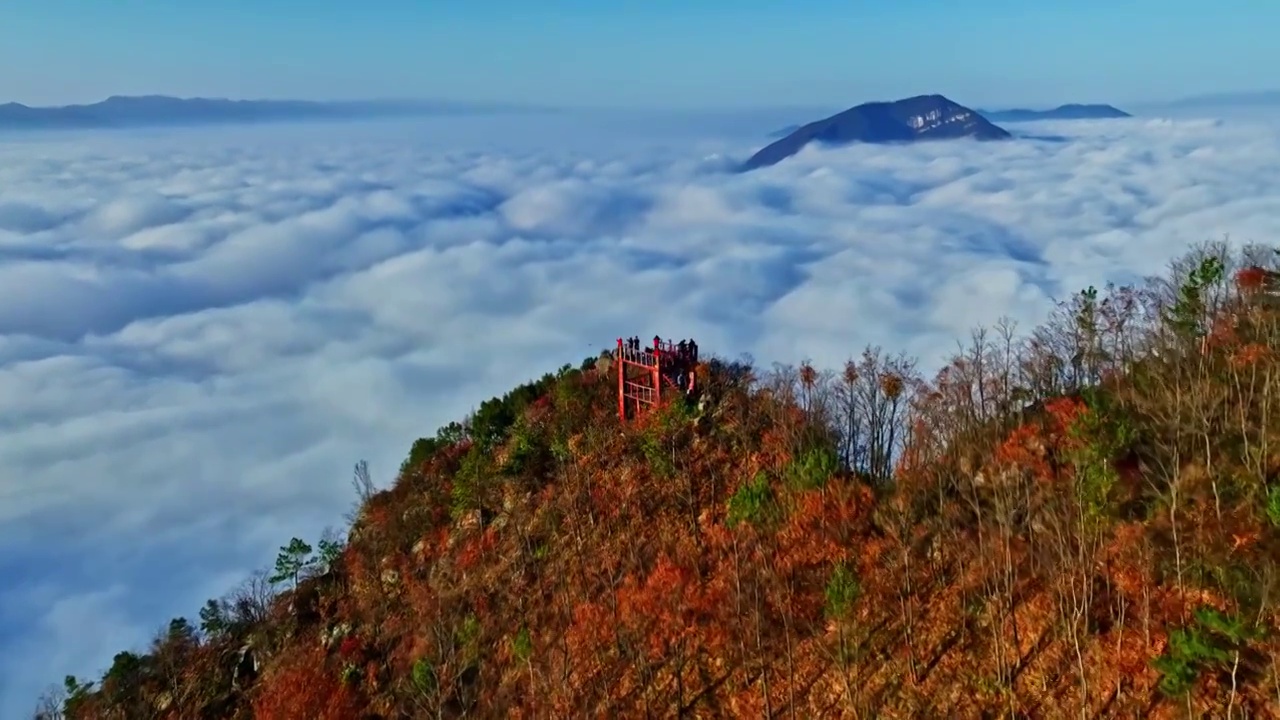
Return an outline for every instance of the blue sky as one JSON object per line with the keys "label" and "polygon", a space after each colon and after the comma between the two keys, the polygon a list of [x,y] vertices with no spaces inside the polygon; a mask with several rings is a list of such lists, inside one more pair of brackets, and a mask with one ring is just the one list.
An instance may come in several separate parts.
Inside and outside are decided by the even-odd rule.
{"label": "blue sky", "polygon": [[1280,64],[1280,48],[1266,34],[1280,25],[1280,4],[1270,0],[1077,0],[1070,2],[1011,0],[773,0],[246,0],[208,2],[161,0],[5,0],[0,20],[0,100],[42,104],[93,101],[111,94],[156,93],[205,96],[338,98],[401,96],[647,107],[833,105],[938,91],[972,104],[1163,99],[1204,92],[1264,89],[1271,83],[1267,70]]}
{"label": "blue sky", "polygon": [[664,106],[836,105],[938,91],[969,103],[1159,100],[1202,92],[1256,90],[1270,84],[1266,69],[1280,66],[1280,50],[1266,29],[1280,27],[1280,4],[1272,0],[1077,0],[1072,3],[1016,0],[772,0],[256,0],[184,1],[162,0],[6,0],[0,34],[0,99],[42,104],[99,100],[104,96],[150,94],[338,99],[379,95],[544,102],[561,105]]}

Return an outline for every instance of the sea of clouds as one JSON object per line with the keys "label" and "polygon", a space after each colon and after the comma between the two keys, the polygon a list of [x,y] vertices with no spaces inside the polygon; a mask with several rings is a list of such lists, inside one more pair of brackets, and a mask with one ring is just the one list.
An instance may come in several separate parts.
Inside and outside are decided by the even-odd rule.
{"label": "sea of clouds", "polygon": [[350,467],[367,458],[380,485],[388,484],[412,441],[522,381],[596,353],[620,335],[696,337],[703,349],[726,356],[835,366],[870,343],[908,351],[933,364],[972,326],[1007,316],[1030,328],[1058,298],[1090,285],[1159,272],[1191,243],[1220,238],[1264,242],[1280,237],[1280,130],[1260,120],[1137,119],[1010,126],[1027,137],[1011,142],[812,148],[772,168],[741,175],[729,171],[786,121],[723,123],[652,118],[540,116],[343,125],[0,136],[0,579],[0,717],[25,717],[40,690],[69,673],[96,675],[120,649],[140,649],[170,617],[194,614],[273,556],[294,535],[313,541],[351,506]]}

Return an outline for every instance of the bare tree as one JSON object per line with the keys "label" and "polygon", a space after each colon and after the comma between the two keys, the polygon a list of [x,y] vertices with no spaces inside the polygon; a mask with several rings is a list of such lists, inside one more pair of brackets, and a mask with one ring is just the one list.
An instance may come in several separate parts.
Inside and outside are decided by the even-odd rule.
{"label": "bare tree", "polygon": [[846,362],[835,390],[835,398],[836,416],[838,420],[839,454],[843,466],[850,470],[857,470],[865,465],[865,447],[866,415],[861,403],[861,396],[859,392],[859,382],[861,374],[858,364],[851,359]]}
{"label": "bare tree", "polygon": [[361,510],[377,492],[369,471],[367,461],[361,460],[355,464],[351,483],[356,495],[356,499],[351,510],[344,516],[349,525],[354,525]]}
{"label": "bare tree", "polygon": [[269,580],[271,573],[263,568],[254,572],[236,588],[229,593],[223,601],[230,610],[232,624],[247,630],[266,621],[276,594],[275,586]]}
{"label": "bare tree", "polygon": [[892,478],[893,465],[898,456],[905,433],[905,426],[912,393],[918,382],[915,360],[903,354],[888,357],[880,348],[868,346],[864,351],[854,373],[846,366],[846,373],[855,387],[851,401],[847,404],[863,414],[862,422],[844,424],[855,424],[865,436],[865,452],[862,467],[857,468],[879,485],[887,486]]}
{"label": "bare tree", "polygon": [[65,720],[64,710],[67,694],[64,688],[52,684],[38,699],[33,715],[33,720]]}

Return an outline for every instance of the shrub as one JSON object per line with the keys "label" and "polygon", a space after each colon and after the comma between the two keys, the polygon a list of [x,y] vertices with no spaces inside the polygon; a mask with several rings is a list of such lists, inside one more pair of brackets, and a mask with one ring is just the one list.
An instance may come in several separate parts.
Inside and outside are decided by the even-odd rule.
{"label": "shrub", "polygon": [[1197,680],[1201,671],[1208,668],[1223,667],[1230,663],[1234,654],[1242,649],[1245,643],[1255,635],[1239,618],[1228,616],[1211,607],[1202,607],[1193,612],[1194,620],[1190,625],[1172,631],[1165,652],[1153,661],[1153,665],[1160,674],[1159,689],[1167,695],[1175,697],[1190,691]]}
{"label": "shrub", "polygon": [[787,475],[790,486],[799,490],[817,489],[824,486],[830,478],[838,472],[840,467],[839,457],[834,449],[824,444],[816,444],[801,453],[799,457],[788,464]]}
{"label": "shrub", "polygon": [[142,687],[152,676],[153,665],[151,656],[141,656],[131,652],[124,651],[116,654],[109,670],[104,674],[101,685],[101,693],[106,701],[113,706],[135,708],[140,704]]}
{"label": "shrub", "polygon": [[835,568],[825,589],[825,609],[828,617],[835,619],[846,617],[862,594],[861,586],[855,572],[844,563],[840,563]]}
{"label": "shrub", "polygon": [[1074,468],[1077,496],[1088,518],[1099,522],[1110,514],[1112,491],[1119,479],[1113,460],[1133,444],[1136,435],[1133,427],[1114,405],[1107,394],[1093,387],[1083,392],[1085,410],[1074,414],[1065,429],[1072,442],[1067,454]]}
{"label": "shrub", "polygon": [[779,509],[768,476],[763,472],[759,472],[751,481],[742,485],[729,499],[726,523],[732,527],[744,522],[759,526],[777,518]]}
{"label": "shrub", "polygon": [[555,376],[547,374],[537,381],[521,385],[500,398],[494,397],[484,402],[468,421],[469,436],[483,449],[491,450],[503,441],[508,435],[509,431],[529,405],[550,390],[556,380]]}
{"label": "shrub", "polygon": [[640,446],[645,458],[656,477],[669,478],[675,474],[676,468],[673,458],[682,452],[686,439],[684,435],[691,427],[693,416],[691,405],[685,398],[677,398],[668,402],[666,401],[649,416],[644,419],[641,427]]}
{"label": "shrub", "polygon": [[94,686],[93,681],[81,682],[73,675],[67,675],[64,679],[63,689],[65,696],[62,709],[67,718],[79,717],[87,714],[86,710],[91,709]]}
{"label": "shrub", "polygon": [[530,633],[527,626],[522,626],[518,633],[511,640],[511,647],[512,655],[518,660],[522,662],[527,662],[532,654],[532,642]]}
{"label": "shrub", "polygon": [[1280,530],[1280,484],[1274,484],[1268,490],[1266,496],[1266,515],[1271,524],[1278,530]]}
{"label": "shrub", "polygon": [[542,433],[524,421],[519,421],[511,431],[510,444],[505,461],[501,469],[504,475],[512,477],[538,476],[552,460],[552,451]]}
{"label": "shrub", "polygon": [[436,674],[432,665],[427,659],[421,658],[414,662],[411,671],[411,680],[416,690],[424,695],[428,695],[434,692],[437,686]]}

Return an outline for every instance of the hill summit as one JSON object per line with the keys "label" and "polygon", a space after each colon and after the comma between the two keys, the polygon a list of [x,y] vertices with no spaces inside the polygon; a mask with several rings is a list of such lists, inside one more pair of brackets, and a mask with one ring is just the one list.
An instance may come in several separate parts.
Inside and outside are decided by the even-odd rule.
{"label": "hill summit", "polygon": [[1012,136],[974,111],[939,94],[918,96],[890,102],[873,102],[859,105],[827,118],[804,125],[755,153],[741,168],[746,171],[775,164],[795,154],[812,141],[835,145],[855,142],[876,143],[911,142],[969,137],[982,140],[1008,139]]}
{"label": "hill summit", "polygon": [[1277,253],[1212,245],[1192,251],[1168,277],[1146,286],[1083,290],[1025,337],[1005,325],[979,332],[934,378],[922,377],[911,358],[870,348],[841,368],[781,367],[769,372],[713,357],[697,365],[698,388],[624,423],[618,418],[616,365],[610,357],[590,358],[483,403],[474,415],[415,442],[392,487],[378,491],[357,464],[359,505],[346,537],[282,543],[274,570],[200,609],[198,622],[175,618],[146,650],[121,651],[99,681],[71,678],[42,704],[41,717],[299,720],[612,717],[883,718],[1280,716],[1280,313]]}

